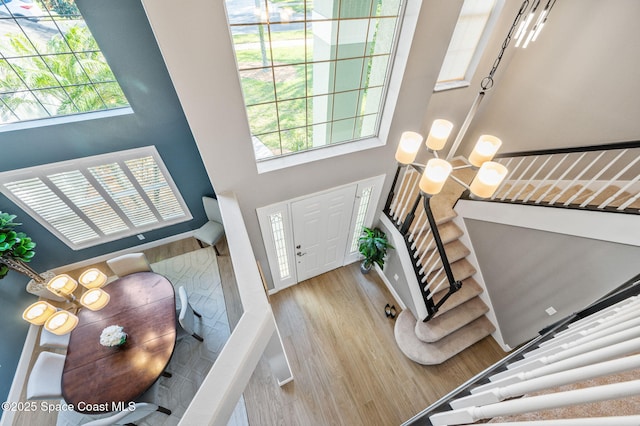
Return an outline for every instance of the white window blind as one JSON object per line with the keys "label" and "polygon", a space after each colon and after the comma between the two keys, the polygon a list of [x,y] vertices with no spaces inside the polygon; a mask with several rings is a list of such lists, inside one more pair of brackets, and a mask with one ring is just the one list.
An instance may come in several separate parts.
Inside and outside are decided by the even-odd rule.
{"label": "white window blind", "polygon": [[155,148],[145,147],[135,149],[0,173],[0,191],[13,201],[73,249],[84,248],[188,220],[192,217]]}

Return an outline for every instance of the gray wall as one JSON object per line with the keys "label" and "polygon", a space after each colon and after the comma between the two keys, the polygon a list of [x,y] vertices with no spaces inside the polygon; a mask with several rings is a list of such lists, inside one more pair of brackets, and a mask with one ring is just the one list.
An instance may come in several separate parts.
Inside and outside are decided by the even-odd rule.
{"label": "gray wall", "polygon": [[[640,256],[640,247],[554,233],[469,219],[464,219],[505,343],[513,348],[533,337],[543,328],[581,309],[627,281],[638,273],[638,260]],[[544,310],[551,306],[559,312],[550,317]]]}
{"label": "gray wall", "polygon": [[[383,224],[379,222],[376,226],[380,227],[387,235],[395,248],[388,251],[384,266],[383,272],[385,276],[407,308],[412,312],[414,316],[418,317],[416,308],[409,286],[405,270],[402,265],[400,260],[400,256],[409,256],[404,240],[397,231],[391,230]],[[394,279],[397,275],[398,280]],[[413,273],[413,271],[408,272]]]}
{"label": "gray wall", "polygon": [[[111,0],[107,2],[78,0],[78,4],[133,108],[134,114],[123,116],[0,133],[0,142],[3,148],[0,157],[0,171],[3,171],[155,144],[195,219],[190,221],[145,233],[145,243],[195,229],[207,220],[200,200],[202,195],[214,192],[140,2],[136,0]],[[27,328],[20,317],[22,310],[35,299],[23,290],[28,278],[11,271],[9,276],[0,282],[0,326],[2,342],[0,346],[0,400],[5,400],[22,347]],[[4,196],[0,195],[0,210],[16,214],[23,225],[20,229],[29,234],[37,243],[36,254],[32,266],[39,271],[68,264],[141,244],[135,236],[78,251],[73,251],[27,215]]]}
{"label": "gray wall", "polygon": [[[640,3],[636,0],[563,0],[556,3],[538,40],[524,49],[508,48],[495,76],[495,86],[487,93],[458,153],[468,155],[480,134],[494,134],[503,140],[502,153],[562,147],[582,146],[640,139],[640,98],[636,94],[640,92],[640,80],[637,75],[640,46],[640,28],[635,22],[640,13]],[[427,132],[431,122],[438,117],[448,118],[454,122],[454,135],[459,128],[480,88],[480,82],[489,72],[521,2],[506,0],[497,30],[486,49],[470,87],[432,94],[422,131]]]}

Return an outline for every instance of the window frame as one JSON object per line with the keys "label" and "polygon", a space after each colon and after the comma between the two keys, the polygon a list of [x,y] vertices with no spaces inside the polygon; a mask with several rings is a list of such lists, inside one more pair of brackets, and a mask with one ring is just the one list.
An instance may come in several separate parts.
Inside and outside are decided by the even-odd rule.
{"label": "window frame", "polygon": [[[0,102],[3,112],[9,115],[7,121],[0,122],[0,132],[25,128],[31,128],[103,117],[128,114],[133,112],[130,102],[122,87],[80,11],[59,14],[40,0],[33,0],[34,5],[39,9],[37,14],[27,16],[15,15],[0,2],[1,15],[0,20],[16,27],[18,35],[25,37],[32,52],[13,52],[9,49],[0,53],[0,60],[6,62],[6,69],[10,70],[10,76],[20,80],[20,84],[3,90],[0,94]],[[48,71],[46,75],[53,83],[41,87],[37,84],[29,84],[27,79],[17,69],[20,60],[33,60],[44,65]],[[75,49],[66,37],[70,29],[60,23],[79,21],[79,26],[85,29],[96,47],[89,50],[86,45],[81,49]],[[74,75],[83,76],[76,81],[67,80],[52,69],[51,58],[65,56],[74,57],[77,69]],[[89,88],[102,103],[102,107],[84,110],[77,105],[87,97],[75,95],[72,90],[77,87]],[[86,62],[86,54],[99,54],[102,58],[101,62],[112,78],[108,79],[97,78],[97,73]],[[109,98],[102,91],[108,85],[115,85],[125,101],[110,107]],[[74,107],[74,111],[60,112],[61,104],[49,103],[47,99],[55,96],[48,92],[58,92],[58,97],[62,94]],[[27,114],[21,110],[21,103],[15,108],[10,104],[12,100],[23,95],[27,97],[26,106],[31,102],[39,107]],[[55,33],[44,41],[38,40],[39,32],[30,26],[50,24]],[[49,51],[48,44],[59,35],[64,42],[65,48],[61,50]]]}
{"label": "window frame", "polygon": [[[155,146],[147,146],[138,148],[45,164],[26,168],[8,171],[0,173],[0,192],[22,209],[30,216],[73,250],[78,250],[106,243],[183,222],[190,221],[193,217]],[[113,163],[118,163],[121,169],[127,169],[125,175],[136,190],[136,194],[144,200],[146,205],[156,217],[157,221],[137,226],[131,222],[131,218],[121,208],[117,207],[113,210],[126,225],[127,229],[109,234],[103,233],[96,224],[83,212],[80,207],[66,196],[60,197],[60,187],[56,185],[47,177],[59,173],[79,171],[85,176],[91,175],[89,168]],[[59,199],[87,225],[95,231],[98,237],[76,243],[31,207],[21,198],[10,190],[6,185],[14,182],[45,177],[44,184],[57,195]],[[182,216],[164,219],[155,207],[142,187],[142,183],[136,179],[132,180],[128,177],[133,174],[126,165],[125,161],[145,158],[151,157],[183,212]],[[117,203],[104,187],[96,187],[94,183],[95,177],[88,180],[106,203],[113,208]]]}
{"label": "window frame", "polygon": [[[356,138],[351,140],[323,145],[285,154],[276,155],[271,157],[256,159],[256,167],[259,173],[264,173],[311,162],[343,155],[368,149],[385,146],[395,105],[397,101],[404,68],[408,59],[404,52],[399,57],[398,52],[403,51],[405,47],[411,43],[411,34],[406,35],[406,28],[415,28],[418,16],[419,3],[404,0],[400,0],[395,36],[386,67],[386,79],[381,96],[380,106],[375,125],[375,135]],[[236,71],[240,77],[240,72],[236,59]],[[227,26],[232,27],[227,18]],[[234,47],[234,56],[238,55]],[[281,24],[274,21],[273,25]]]}
{"label": "window frame", "polygon": [[[463,78],[459,80],[440,81],[436,81],[433,91],[438,92],[467,87],[471,86],[471,81],[476,72],[481,59],[488,44],[490,37],[494,30],[505,2],[504,0],[496,0],[492,10],[489,15],[484,29],[478,40],[475,51],[472,56]],[[446,55],[443,59],[443,65],[452,45],[449,44]],[[456,29],[460,18],[460,14],[456,23]]]}

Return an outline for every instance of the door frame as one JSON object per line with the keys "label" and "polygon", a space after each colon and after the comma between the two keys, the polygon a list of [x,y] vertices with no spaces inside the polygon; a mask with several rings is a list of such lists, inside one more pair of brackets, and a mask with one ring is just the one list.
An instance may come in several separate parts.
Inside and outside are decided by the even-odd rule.
{"label": "door frame", "polygon": [[[366,210],[362,216],[363,226],[371,226],[375,217],[386,174],[372,177],[346,184],[265,206],[257,208],[256,211],[269,266],[272,282],[274,287],[269,293],[274,293],[298,283],[295,254],[293,226],[291,207],[292,203],[325,194],[351,186],[356,185],[356,193],[353,203],[351,214],[347,246],[342,265],[346,265],[359,260],[360,256],[359,251],[352,251],[354,234],[359,235],[361,230],[355,230],[356,221],[362,200],[362,192],[367,188],[371,188],[367,201]],[[274,228],[277,229],[278,236],[274,236]]]}

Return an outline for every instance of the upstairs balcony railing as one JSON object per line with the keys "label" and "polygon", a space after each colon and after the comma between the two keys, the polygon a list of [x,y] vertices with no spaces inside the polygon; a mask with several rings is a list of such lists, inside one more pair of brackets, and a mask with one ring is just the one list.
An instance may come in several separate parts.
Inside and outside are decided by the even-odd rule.
{"label": "upstairs balcony railing", "polygon": [[507,167],[510,172],[490,200],[497,202],[515,203],[554,207],[622,213],[640,214],[640,141],[573,148],[534,151],[497,155],[495,160]]}

